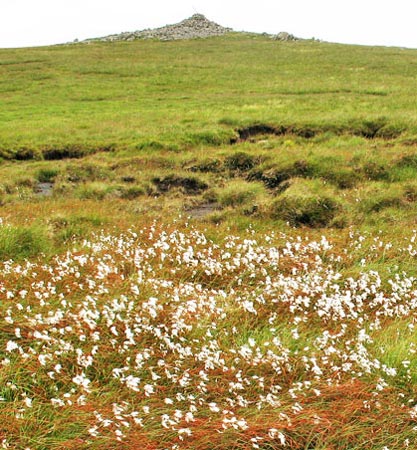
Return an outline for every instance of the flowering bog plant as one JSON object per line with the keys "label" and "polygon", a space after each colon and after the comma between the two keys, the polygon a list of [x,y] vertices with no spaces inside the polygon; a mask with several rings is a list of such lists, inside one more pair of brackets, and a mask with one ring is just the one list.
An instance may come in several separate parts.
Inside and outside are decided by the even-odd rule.
{"label": "flowering bog plant", "polygon": [[[97,234],[77,248],[46,262],[3,262],[0,267],[0,289],[2,320],[0,339],[1,363],[0,434],[4,448],[122,448],[167,449],[259,448],[263,449],[348,448],[413,448],[417,445],[416,330],[417,291],[414,278],[400,272],[385,280],[378,272],[367,269],[367,259],[354,277],[342,271],[367,238],[370,242],[368,260],[380,258],[391,246],[379,239],[352,234],[341,250],[324,237],[315,241],[272,234],[258,235],[251,229],[242,237],[229,235],[215,243],[194,227],[153,226],[119,235]],[[412,259],[415,254],[414,235],[399,252]]]}

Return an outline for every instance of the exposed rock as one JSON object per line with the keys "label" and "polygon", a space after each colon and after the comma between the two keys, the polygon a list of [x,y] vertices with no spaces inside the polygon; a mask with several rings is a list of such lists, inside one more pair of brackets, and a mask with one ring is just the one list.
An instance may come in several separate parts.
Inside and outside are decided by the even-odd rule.
{"label": "exposed rock", "polygon": [[122,33],[94,39],[89,39],[83,42],[103,41],[107,42],[120,41],[132,41],[142,39],[158,39],[164,41],[201,38],[205,38],[222,35],[232,31],[232,29],[223,27],[214,22],[210,21],[202,14],[194,14],[193,16],[178,23],[154,29],[147,29],[140,31]]}
{"label": "exposed rock", "polygon": [[283,31],[275,35],[273,35],[270,37],[274,40],[283,41],[296,41],[300,39],[291,34],[287,32],[283,32]]}

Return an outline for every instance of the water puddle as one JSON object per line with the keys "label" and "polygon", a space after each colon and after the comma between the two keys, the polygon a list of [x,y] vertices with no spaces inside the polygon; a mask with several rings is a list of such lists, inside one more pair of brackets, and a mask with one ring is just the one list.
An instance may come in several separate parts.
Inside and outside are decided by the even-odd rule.
{"label": "water puddle", "polygon": [[39,182],[35,188],[35,193],[37,196],[44,197],[52,196],[53,187],[53,183],[47,182],[41,182],[40,184]]}
{"label": "water puddle", "polygon": [[206,203],[208,204],[203,204],[187,209],[186,212],[187,216],[194,218],[199,219],[203,218],[220,209],[219,205],[216,203]]}

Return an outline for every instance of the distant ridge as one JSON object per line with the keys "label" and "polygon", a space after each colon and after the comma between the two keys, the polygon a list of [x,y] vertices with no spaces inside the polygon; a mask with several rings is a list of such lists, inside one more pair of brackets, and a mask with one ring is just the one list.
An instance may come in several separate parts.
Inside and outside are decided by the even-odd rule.
{"label": "distant ridge", "polygon": [[209,20],[202,14],[194,14],[194,15],[178,23],[154,29],[147,29],[139,31],[121,33],[93,39],[88,39],[82,42],[87,42],[102,41],[106,42],[121,41],[132,41],[142,39],[158,39],[164,41],[187,39],[204,38],[223,35],[234,30],[230,28],[226,28],[214,22]]}

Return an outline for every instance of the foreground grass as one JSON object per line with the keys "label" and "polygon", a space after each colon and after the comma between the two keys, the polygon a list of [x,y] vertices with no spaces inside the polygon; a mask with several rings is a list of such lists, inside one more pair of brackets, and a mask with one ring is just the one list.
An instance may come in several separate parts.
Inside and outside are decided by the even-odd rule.
{"label": "foreground grass", "polygon": [[[210,448],[373,449],[411,447],[417,445],[415,397],[415,338],[416,302],[415,279],[400,272],[383,279],[378,272],[365,268],[390,247],[389,242],[377,241],[373,252],[362,263],[362,270],[351,278],[338,271],[366,241],[365,236],[351,236],[342,248],[322,238],[318,241],[255,233],[252,229],[240,236],[227,235],[213,243],[200,231],[179,222],[170,226],[152,226],[118,235],[101,234],[46,263],[3,263],[1,268],[4,323],[1,332],[2,361],[1,424],[3,444],[15,448]],[[412,260],[416,252],[414,234],[397,252]]]}

